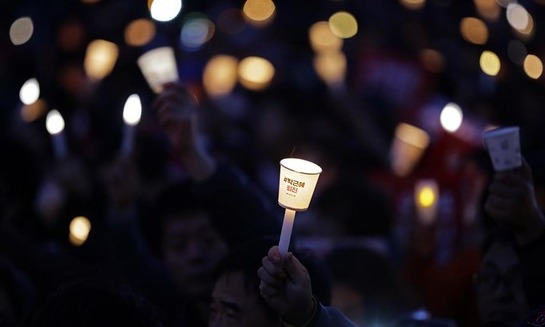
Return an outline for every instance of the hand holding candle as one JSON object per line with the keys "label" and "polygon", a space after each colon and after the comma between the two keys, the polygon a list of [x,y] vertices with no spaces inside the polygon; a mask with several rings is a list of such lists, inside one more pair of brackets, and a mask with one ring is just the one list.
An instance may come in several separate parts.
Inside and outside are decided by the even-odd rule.
{"label": "hand holding candle", "polygon": [[514,126],[512,127],[504,127],[486,131],[482,135],[484,143],[489,154],[495,171],[504,171],[521,167],[522,165],[522,158],[520,150],[519,127]]}
{"label": "hand holding candle", "polygon": [[179,78],[178,74],[177,65],[174,52],[171,47],[159,47],[146,52],[138,58],[137,63],[144,77],[151,88],[157,95],[163,91],[163,85],[172,82],[177,82]]}
{"label": "hand holding candle", "polygon": [[124,106],[123,115],[123,119],[125,123],[125,127],[122,140],[121,153],[124,157],[128,156],[132,153],[134,134],[134,129],[141,119],[142,109],[140,98],[137,94],[133,94],[128,97]]}
{"label": "hand holding candle", "polygon": [[282,256],[286,255],[288,250],[296,211],[307,211],[319,177],[322,171],[321,167],[312,162],[296,158],[286,158],[280,161],[280,175],[278,199],[279,205],[285,208],[285,214],[279,242],[279,251]]}

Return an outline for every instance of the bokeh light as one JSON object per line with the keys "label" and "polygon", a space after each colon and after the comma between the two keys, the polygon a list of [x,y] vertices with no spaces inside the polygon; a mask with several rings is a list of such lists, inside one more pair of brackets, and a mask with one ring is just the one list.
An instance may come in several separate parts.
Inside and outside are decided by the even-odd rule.
{"label": "bokeh light", "polygon": [[76,246],[80,246],[84,244],[87,240],[91,230],[91,224],[90,220],[86,217],[82,216],[77,216],[70,221],[69,228],[69,240],[72,245]]}
{"label": "bokeh light", "polygon": [[261,90],[266,88],[271,82],[275,74],[275,69],[273,65],[267,60],[263,58],[254,56],[244,58],[240,63],[238,68],[238,72],[239,80],[242,85],[248,89],[253,90]]}
{"label": "bokeh light", "polygon": [[538,79],[542,76],[543,70],[543,63],[540,58],[535,55],[531,54],[528,54],[524,60],[523,65],[524,70],[528,77],[532,78],[533,79]]}
{"label": "bokeh light", "polygon": [[350,13],[345,11],[341,11],[331,15],[328,21],[331,32],[338,37],[343,39],[347,39],[352,37],[356,35],[358,31],[358,25],[357,21],[354,16]]}
{"label": "bokeh light", "polygon": [[24,44],[29,41],[33,34],[34,29],[33,20],[29,17],[22,17],[17,19],[12,23],[9,31],[9,35],[11,42],[15,45],[20,45]]}
{"label": "bokeh light", "polygon": [[530,20],[528,11],[521,5],[517,3],[510,3],[506,9],[506,17],[508,21],[512,28],[519,31],[523,31],[527,29]]}
{"label": "bokeh light", "polygon": [[420,63],[422,64],[425,69],[433,73],[440,73],[444,71],[446,63],[444,56],[438,51],[433,49],[421,49],[418,54]]}
{"label": "bokeh light", "polygon": [[42,99],[38,99],[38,100],[34,102],[31,104],[22,106],[20,112],[20,116],[23,121],[28,122],[33,122],[35,121],[44,115],[45,111],[46,111],[47,105],[46,101]]}
{"label": "bokeh light", "polygon": [[495,0],[473,0],[477,11],[480,16],[489,21],[496,21],[500,18],[501,14],[501,8]]}
{"label": "bokeh light", "polygon": [[403,177],[411,173],[429,145],[430,141],[430,137],[426,131],[415,126],[405,123],[399,123],[396,127],[394,136],[390,150],[390,163],[392,171],[398,176]]}
{"label": "bokeh light", "polygon": [[309,29],[309,39],[312,47],[315,52],[334,50],[340,50],[343,44],[343,40],[334,34],[331,30],[328,21],[320,21],[313,24]]}
{"label": "bokeh light", "polygon": [[125,43],[131,46],[142,46],[147,44],[155,37],[156,33],[156,28],[154,23],[148,19],[143,18],[134,20],[127,25],[124,32]]}
{"label": "bokeh light", "polygon": [[150,11],[151,17],[155,20],[162,22],[167,22],[172,20],[177,17],[180,12],[182,8],[182,4],[181,0],[153,0],[150,7]]}
{"label": "bokeh light", "polygon": [[471,43],[481,45],[486,43],[488,39],[488,33],[489,35],[488,29],[484,22],[477,18],[471,17],[466,17],[461,20],[460,25],[460,32],[463,38],[467,41]]}
{"label": "bokeh light", "polygon": [[212,97],[219,97],[230,93],[237,83],[238,61],[236,58],[228,55],[217,55],[209,60],[204,68],[203,77],[203,83],[206,93]]}
{"label": "bokeh light", "polygon": [[23,84],[20,90],[19,94],[20,100],[23,104],[28,105],[29,105],[37,101],[40,95],[40,87],[37,79],[35,78],[30,78]]}
{"label": "bokeh light", "polygon": [[346,56],[342,52],[338,51],[329,51],[325,52],[317,53],[314,59],[314,68],[318,76],[327,84],[331,86],[337,86],[343,84],[345,79],[347,63]]}
{"label": "bokeh light", "polygon": [[418,200],[419,204],[423,207],[430,207],[434,204],[436,200],[436,196],[433,189],[429,186],[424,186],[426,187],[421,188],[418,194]]}
{"label": "bokeh light", "polygon": [[449,102],[451,103],[446,104],[442,110],[440,116],[440,122],[443,129],[447,131],[452,133],[457,131],[460,127],[463,121],[463,113],[461,107],[455,103]]}
{"label": "bokeh light", "polygon": [[136,94],[131,94],[127,99],[124,106],[123,115],[123,119],[126,124],[130,125],[134,125],[138,124],[141,118],[142,112],[142,107],[140,97]]}
{"label": "bokeh light", "polygon": [[399,0],[400,4],[404,7],[411,10],[415,10],[423,8],[426,2],[425,0]]}
{"label": "bokeh light", "polygon": [[61,133],[64,130],[65,124],[64,120],[62,116],[58,110],[54,109],[53,109],[48,112],[48,113],[46,117],[46,128],[49,134],[54,135]]}
{"label": "bokeh light", "polygon": [[191,50],[196,50],[198,49],[213,37],[215,30],[215,26],[212,21],[202,15],[197,14],[193,14],[188,17],[182,27],[180,34],[180,42],[186,49]]}
{"label": "bokeh light", "polygon": [[486,50],[484,51],[483,51],[480,57],[480,62],[479,60],[481,70],[486,74],[490,76],[496,76],[499,72],[501,68],[501,63],[499,58],[495,53],[491,51]]}
{"label": "bokeh light", "polygon": [[243,7],[242,11],[244,15],[248,22],[254,25],[261,26],[265,25],[271,21],[274,16],[275,11],[276,7],[273,1],[269,0],[246,0]]}
{"label": "bokeh light", "polygon": [[88,45],[84,61],[84,65],[85,71],[88,77],[93,80],[100,80],[110,74],[114,67],[117,60],[119,51],[117,45],[108,41],[99,39],[93,41]]}

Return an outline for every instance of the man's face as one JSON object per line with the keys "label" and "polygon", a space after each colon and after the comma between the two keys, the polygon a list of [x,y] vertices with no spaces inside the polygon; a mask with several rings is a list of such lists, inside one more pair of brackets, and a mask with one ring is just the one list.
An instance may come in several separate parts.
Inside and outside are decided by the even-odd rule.
{"label": "man's face", "polygon": [[212,294],[212,298],[210,308],[209,327],[252,327],[256,326],[265,327],[275,327],[280,326],[278,316],[274,315],[264,307],[264,303],[259,298],[258,290],[252,291],[247,289],[244,282],[244,275],[240,272],[230,272],[221,276],[216,282]]}
{"label": "man's face", "polygon": [[490,248],[483,259],[481,268],[477,282],[477,296],[479,312],[482,322],[485,323],[493,321],[505,323],[511,326],[516,326],[523,320],[527,313],[528,307],[522,285],[522,281],[518,259],[513,249],[508,245],[497,242],[495,242]]}
{"label": "man's face", "polygon": [[182,219],[175,216],[169,217],[165,222],[162,233],[163,237],[162,247],[163,255],[166,265],[176,285],[186,294],[193,297],[197,297],[208,296],[212,289],[214,281],[213,276],[214,270],[227,253],[228,249],[226,244],[211,224],[207,216],[203,213],[188,214]]}

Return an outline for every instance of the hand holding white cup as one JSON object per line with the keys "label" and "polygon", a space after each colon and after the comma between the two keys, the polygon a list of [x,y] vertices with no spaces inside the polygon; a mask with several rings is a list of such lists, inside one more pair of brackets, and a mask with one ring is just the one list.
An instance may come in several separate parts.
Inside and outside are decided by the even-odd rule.
{"label": "hand holding white cup", "polygon": [[166,46],[164,47],[160,47],[147,51],[138,58],[137,63],[143,75],[151,89],[157,94],[163,90],[163,85],[170,82],[176,82],[179,78],[176,60],[174,50],[170,47]]}
{"label": "hand holding white cup", "polygon": [[285,213],[279,243],[279,251],[282,256],[286,255],[288,250],[296,211],[307,211],[319,177],[322,171],[321,167],[314,163],[303,159],[293,158],[285,158],[280,161],[280,178],[279,185],[278,202],[281,207],[285,208]]}
{"label": "hand holding white cup", "polygon": [[504,171],[521,167],[522,163],[522,158],[520,149],[519,128],[518,126],[511,126],[509,127],[503,127],[497,128],[483,132],[482,137],[486,148],[489,154],[495,171]]}

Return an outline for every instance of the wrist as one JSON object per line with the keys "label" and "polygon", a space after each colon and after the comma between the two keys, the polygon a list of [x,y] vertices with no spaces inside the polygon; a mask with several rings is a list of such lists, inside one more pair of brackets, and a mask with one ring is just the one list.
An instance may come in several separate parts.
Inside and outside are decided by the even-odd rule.
{"label": "wrist", "polygon": [[301,307],[289,313],[284,314],[281,318],[283,326],[290,327],[304,327],[309,325],[316,315],[318,310],[318,304],[316,299],[313,296],[309,301],[305,301],[305,304]]}

